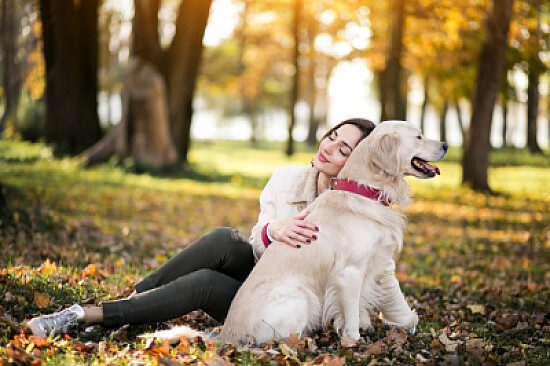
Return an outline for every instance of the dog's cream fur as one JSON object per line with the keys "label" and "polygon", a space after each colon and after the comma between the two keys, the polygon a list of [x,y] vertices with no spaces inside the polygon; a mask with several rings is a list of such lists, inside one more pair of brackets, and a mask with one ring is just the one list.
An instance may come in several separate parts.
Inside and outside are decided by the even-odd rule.
{"label": "dog's cream fur", "polygon": [[[369,310],[379,309],[387,323],[409,329],[417,326],[418,317],[405,300],[395,276],[395,257],[401,250],[406,218],[403,214],[374,200],[350,192],[333,190],[323,193],[305,210],[311,213],[306,219],[319,226],[318,240],[298,250],[283,243],[273,243],[263,255],[233,300],[229,313],[218,339],[228,343],[239,343],[253,338],[259,343],[275,338],[283,338],[295,333],[303,334],[333,324],[343,336],[360,339],[359,328],[370,328]],[[412,161],[414,157],[427,161],[439,161],[446,153],[445,145],[437,141],[422,139],[417,128],[407,122],[387,121],[378,125],[371,134],[358,145],[337,177],[350,180],[379,189],[388,200],[403,207],[409,203],[405,174],[428,179],[434,172],[422,172],[413,168]],[[153,334],[162,338],[176,339],[184,335],[198,335],[184,328],[177,327],[170,330]]]}

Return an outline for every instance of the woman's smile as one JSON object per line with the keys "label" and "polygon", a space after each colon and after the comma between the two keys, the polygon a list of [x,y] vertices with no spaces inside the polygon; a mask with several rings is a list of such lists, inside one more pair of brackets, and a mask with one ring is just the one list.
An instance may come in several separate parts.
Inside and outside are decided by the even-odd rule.
{"label": "woman's smile", "polygon": [[319,151],[318,156],[319,160],[324,163],[327,163],[328,161],[328,160],[323,153]]}

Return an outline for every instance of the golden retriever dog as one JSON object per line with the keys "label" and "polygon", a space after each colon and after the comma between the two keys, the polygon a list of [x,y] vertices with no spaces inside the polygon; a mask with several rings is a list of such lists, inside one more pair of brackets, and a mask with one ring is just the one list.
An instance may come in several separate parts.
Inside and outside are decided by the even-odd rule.
{"label": "golden retriever dog", "polygon": [[[311,213],[306,218],[319,227],[318,240],[298,250],[283,243],[274,242],[265,252],[234,298],[222,330],[216,339],[221,342],[237,344],[253,339],[259,344],[274,338],[283,338],[296,333],[304,335],[332,324],[342,336],[358,340],[362,329],[371,327],[369,312],[378,308],[387,324],[413,330],[419,321],[416,312],[409,307],[395,277],[395,258],[401,250],[406,218],[404,214],[390,207],[393,203],[402,207],[409,203],[405,175],[428,179],[439,173],[439,168],[428,163],[441,160],[446,154],[447,144],[437,141],[424,139],[418,129],[407,121],[387,121],[379,124],[367,138],[360,142],[333,183],[333,189],[322,194],[305,210]],[[201,335],[185,327],[178,327],[152,335],[171,340],[184,336]]]}

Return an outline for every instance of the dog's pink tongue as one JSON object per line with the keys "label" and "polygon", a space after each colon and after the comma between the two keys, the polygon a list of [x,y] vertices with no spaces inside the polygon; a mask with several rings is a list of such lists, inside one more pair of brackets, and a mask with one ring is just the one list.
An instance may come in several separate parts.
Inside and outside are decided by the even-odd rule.
{"label": "dog's pink tongue", "polygon": [[423,162],[422,165],[428,170],[434,172],[438,175],[440,175],[440,171],[438,167],[433,165],[431,165],[425,162]]}
{"label": "dog's pink tongue", "polygon": [[425,166],[431,171],[433,171],[438,175],[440,175],[440,171],[438,167],[433,165],[427,164],[426,162]]}

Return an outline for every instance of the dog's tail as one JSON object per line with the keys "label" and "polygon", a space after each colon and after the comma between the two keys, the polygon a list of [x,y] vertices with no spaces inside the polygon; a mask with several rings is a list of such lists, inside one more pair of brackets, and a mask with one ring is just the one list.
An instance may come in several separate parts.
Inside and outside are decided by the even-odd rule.
{"label": "dog's tail", "polygon": [[140,335],[139,338],[157,338],[163,340],[167,340],[171,343],[176,343],[181,337],[192,338],[201,337],[202,339],[212,341],[216,341],[217,335],[213,332],[205,332],[199,331],[187,326],[178,326],[168,329]]}

